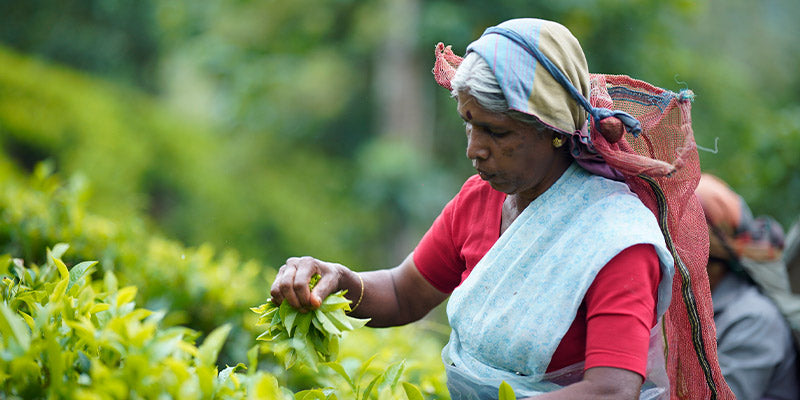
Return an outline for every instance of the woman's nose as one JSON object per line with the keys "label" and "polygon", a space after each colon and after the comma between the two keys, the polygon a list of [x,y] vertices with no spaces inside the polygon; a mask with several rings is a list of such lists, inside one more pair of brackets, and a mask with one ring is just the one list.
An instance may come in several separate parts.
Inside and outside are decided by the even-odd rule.
{"label": "woman's nose", "polygon": [[480,135],[471,130],[467,132],[467,144],[466,155],[470,160],[483,159],[487,159],[489,156],[489,150],[483,140],[481,140]]}

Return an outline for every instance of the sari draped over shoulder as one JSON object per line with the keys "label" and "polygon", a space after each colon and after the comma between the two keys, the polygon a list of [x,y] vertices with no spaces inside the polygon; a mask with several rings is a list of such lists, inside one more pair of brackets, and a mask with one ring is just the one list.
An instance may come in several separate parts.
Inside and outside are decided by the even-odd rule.
{"label": "sari draped over shoulder", "polygon": [[[452,293],[446,310],[452,330],[449,342],[443,350],[442,357],[447,368],[449,389],[454,400],[497,398],[499,384],[504,380],[512,386],[517,396],[527,396],[554,390],[581,379],[584,366],[575,365],[553,373],[545,374],[552,356],[573,321],[586,292],[600,269],[621,251],[633,245],[645,243],[654,245],[661,264],[662,277],[658,287],[657,314],[659,319],[670,305],[674,262],[653,214],[625,184],[594,175],[573,163],[553,186],[531,203],[509,227],[476,266],[465,281]],[[647,377],[642,393],[649,390],[650,399],[662,394],[669,397],[668,380],[663,370],[660,330],[658,325],[652,331]]]}

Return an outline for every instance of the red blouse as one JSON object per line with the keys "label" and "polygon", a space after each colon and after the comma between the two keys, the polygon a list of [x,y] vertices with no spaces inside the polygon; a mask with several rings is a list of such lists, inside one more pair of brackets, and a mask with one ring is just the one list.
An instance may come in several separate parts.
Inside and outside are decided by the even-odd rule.
{"label": "red blouse", "polygon": [[[651,244],[638,244],[623,250],[603,267],[589,288],[578,310],[575,319],[551,358],[548,373],[584,360],[586,369],[601,366],[626,369],[645,376],[650,330],[656,323],[655,308],[660,272],[659,258]],[[444,293],[450,293],[467,277],[477,263],[497,240],[500,233],[502,205],[506,195],[493,189],[476,175],[467,180],[459,193],[449,202],[415,249],[413,259],[420,273],[435,287]]]}

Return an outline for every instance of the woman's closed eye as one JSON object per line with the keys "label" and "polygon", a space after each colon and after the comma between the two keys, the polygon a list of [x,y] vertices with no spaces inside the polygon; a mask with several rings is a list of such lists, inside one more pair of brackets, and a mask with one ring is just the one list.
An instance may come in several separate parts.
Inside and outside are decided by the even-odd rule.
{"label": "woman's closed eye", "polygon": [[505,136],[509,134],[511,131],[507,130],[499,130],[495,128],[485,125],[477,125],[478,128],[484,133],[494,138],[500,138]]}
{"label": "woman's closed eye", "polygon": [[478,125],[473,123],[469,121],[464,121],[463,123],[465,127],[466,132],[469,133],[476,129],[480,132],[482,132],[492,137],[496,138],[500,138],[507,135],[512,131],[499,131],[491,128],[491,127],[484,125]]}
{"label": "woman's closed eye", "polygon": [[485,132],[491,136],[496,138],[500,138],[505,136],[509,134],[511,132],[509,131],[499,131],[493,130],[489,128],[484,128]]}

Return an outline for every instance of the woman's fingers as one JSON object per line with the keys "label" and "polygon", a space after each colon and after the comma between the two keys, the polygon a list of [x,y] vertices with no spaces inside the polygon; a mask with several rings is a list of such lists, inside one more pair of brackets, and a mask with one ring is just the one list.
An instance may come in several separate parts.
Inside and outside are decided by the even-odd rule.
{"label": "woman's fingers", "polygon": [[297,270],[296,265],[292,264],[287,259],[287,264],[280,268],[284,271],[281,282],[279,282],[278,289],[283,301],[287,301],[291,306],[298,309],[303,309],[299,301],[296,293],[294,289]]}
{"label": "woman's fingers", "polygon": [[[285,300],[293,307],[303,312],[318,308],[321,304],[323,299],[338,287],[339,274],[334,265],[309,257],[293,258],[287,260],[285,264],[280,268],[270,291],[274,303],[279,304]],[[321,278],[317,284],[313,293],[309,288],[309,282],[314,274],[319,274]]]}
{"label": "woman's fingers", "polygon": [[321,277],[311,293],[311,299],[314,308],[318,308],[321,304],[323,299],[324,299],[339,287],[341,278],[341,274],[332,264],[327,264],[324,273],[320,273]]}
{"label": "woman's fingers", "polygon": [[302,257],[297,262],[297,272],[294,279],[293,288],[303,311],[318,308],[321,302],[318,299],[314,301],[309,285],[311,279],[316,273],[321,275],[324,273],[320,268],[321,261],[308,257]]}
{"label": "woman's fingers", "polygon": [[281,285],[285,279],[286,265],[282,265],[279,269],[274,281],[271,286],[270,291],[271,299],[275,305],[280,305],[283,300],[283,296],[281,292]]}

